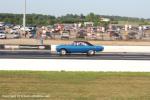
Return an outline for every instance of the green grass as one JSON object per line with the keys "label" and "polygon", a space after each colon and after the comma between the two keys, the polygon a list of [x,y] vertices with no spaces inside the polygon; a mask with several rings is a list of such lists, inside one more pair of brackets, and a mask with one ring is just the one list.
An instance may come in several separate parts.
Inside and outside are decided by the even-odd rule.
{"label": "green grass", "polygon": [[101,72],[67,72],[63,71],[61,72],[45,72],[23,71],[0,71],[0,100],[149,100],[150,98],[150,73],[133,73],[125,72],[127,73]]}
{"label": "green grass", "polygon": [[129,24],[127,25],[132,25],[135,26],[133,25],[138,26],[140,23],[141,25],[141,22],[133,21],[118,21],[118,24],[122,25]]}

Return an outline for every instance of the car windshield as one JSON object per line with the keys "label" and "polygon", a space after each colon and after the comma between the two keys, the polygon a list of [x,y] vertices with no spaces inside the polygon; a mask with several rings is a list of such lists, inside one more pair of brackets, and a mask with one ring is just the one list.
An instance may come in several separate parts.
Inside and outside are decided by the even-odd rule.
{"label": "car windshield", "polygon": [[91,46],[92,46],[94,45],[88,42],[84,42],[88,45]]}

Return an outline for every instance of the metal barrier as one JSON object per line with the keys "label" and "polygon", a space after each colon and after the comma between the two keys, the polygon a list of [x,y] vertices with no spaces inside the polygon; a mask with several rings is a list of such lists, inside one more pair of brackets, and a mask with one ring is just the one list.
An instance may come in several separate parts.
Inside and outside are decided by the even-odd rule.
{"label": "metal barrier", "polygon": [[23,49],[23,50],[27,49],[32,50],[32,49],[37,50],[50,50],[51,48],[51,46],[49,45],[19,45],[19,49]]}
{"label": "metal barrier", "polygon": [[51,50],[51,45],[0,45],[0,49],[3,50],[13,50],[11,49],[16,50]]}

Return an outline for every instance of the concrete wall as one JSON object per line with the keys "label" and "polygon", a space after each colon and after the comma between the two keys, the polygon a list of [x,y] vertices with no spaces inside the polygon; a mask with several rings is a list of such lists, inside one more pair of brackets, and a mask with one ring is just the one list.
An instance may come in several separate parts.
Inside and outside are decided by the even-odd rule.
{"label": "concrete wall", "polygon": [[[118,52],[129,52],[133,53],[131,52],[145,53],[150,53],[150,46],[104,46],[104,51],[102,51],[107,53],[108,52],[115,52],[113,53]],[[52,45],[51,47],[51,51],[54,52],[56,51],[56,46],[58,45]]]}

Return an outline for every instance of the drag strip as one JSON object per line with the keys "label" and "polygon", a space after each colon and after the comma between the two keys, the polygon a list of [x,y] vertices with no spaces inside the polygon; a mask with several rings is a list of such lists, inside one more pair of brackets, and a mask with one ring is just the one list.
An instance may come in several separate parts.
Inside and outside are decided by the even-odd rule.
{"label": "drag strip", "polygon": [[30,50],[28,51],[0,51],[0,59],[71,59],[88,60],[150,60],[150,53],[121,53],[117,52],[113,53],[99,53],[93,56],[88,56],[85,54],[69,54],[65,56],[61,56],[57,54],[52,53],[48,50],[43,51],[39,50],[38,52],[38,50],[32,51],[34,50],[30,51]]}

